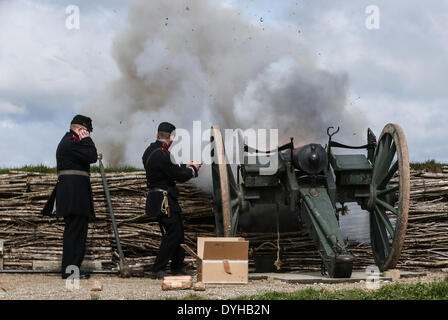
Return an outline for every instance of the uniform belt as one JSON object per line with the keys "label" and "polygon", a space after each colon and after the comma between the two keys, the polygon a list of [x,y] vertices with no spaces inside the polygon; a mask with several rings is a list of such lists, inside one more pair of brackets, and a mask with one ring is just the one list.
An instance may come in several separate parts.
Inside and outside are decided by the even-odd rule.
{"label": "uniform belt", "polygon": [[83,176],[90,177],[90,176],[89,172],[80,170],[60,170],[58,173],[58,177],[62,175],[78,175]]}

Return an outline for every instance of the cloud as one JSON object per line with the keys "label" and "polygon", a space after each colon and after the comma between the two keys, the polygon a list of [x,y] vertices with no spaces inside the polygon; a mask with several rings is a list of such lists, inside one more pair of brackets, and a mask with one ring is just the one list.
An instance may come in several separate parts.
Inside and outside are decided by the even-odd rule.
{"label": "cloud", "polygon": [[[0,92],[21,97],[30,95],[60,98],[67,97],[73,100],[80,96],[86,96],[103,86],[105,79],[112,78],[117,71],[109,52],[112,38],[120,24],[120,19],[116,20],[96,10],[84,10],[81,6],[81,30],[68,30],[65,25],[65,7],[62,3],[52,4],[43,2],[21,1],[8,1],[0,3],[0,42],[8,45],[3,45],[0,51],[0,69],[2,73],[0,80]],[[45,105],[50,108],[59,108],[58,104]]]}
{"label": "cloud", "polygon": [[411,161],[423,161],[433,159],[440,161],[448,162],[448,146],[446,143],[447,128],[446,130],[447,111],[448,99],[435,100],[427,103],[410,99],[404,99],[391,95],[377,95],[364,98],[360,103],[360,107],[368,112],[370,125],[378,138],[384,126],[388,123],[397,123],[401,125],[406,136],[411,158]]}
{"label": "cloud", "polygon": [[56,162],[55,155],[57,145],[62,137],[65,133],[66,129],[55,123],[48,121],[31,121],[24,123],[17,122],[10,119],[0,120],[0,148],[2,156],[0,163],[0,167],[19,167],[32,164],[41,164],[49,166],[54,166]]}
{"label": "cloud", "polygon": [[[44,162],[55,166],[54,152],[59,139],[65,131],[71,118],[78,112],[81,105],[118,74],[118,70],[110,54],[113,38],[117,31],[122,29],[125,22],[127,1],[123,2],[113,1],[76,1],[81,13],[80,30],[68,30],[65,25],[66,15],[65,9],[73,1],[50,1],[10,0],[0,2],[0,75],[0,116],[2,137],[0,166],[15,166],[19,163],[28,164]],[[50,152],[44,155],[35,150],[37,144],[43,152]],[[36,144],[36,138],[31,139],[30,135],[39,137]],[[37,135],[34,130],[40,131]]]}
{"label": "cloud", "polygon": [[1,130],[6,129],[12,129],[17,126],[16,125],[13,121],[12,121],[8,119],[9,120],[1,120],[0,123],[0,128]]}
{"label": "cloud", "polygon": [[[380,9],[381,24],[379,30],[368,30],[365,25],[367,1],[315,1],[306,3],[285,0],[281,10],[275,11],[275,18],[290,26],[291,33],[298,29],[302,31],[297,36],[301,38],[305,46],[313,49],[318,60],[319,65],[331,71],[347,72],[350,86],[350,104],[352,108],[365,115],[368,124],[378,135],[387,123],[394,122],[402,125],[408,138],[411,161],[422,161],[433,158],[442,161],[448,161],[448,150],[445,146],[446,126],[448,119],[446,92],[446,84],[448,72],[448,48],[446,37],[448,2],[428,2],[398,0],[393,2],[380,0],[375,3]],[[251,5],[251,1],[243,1],[241,5],[245,5],[260,11],[269,9],[268,4]]]}
{"label": "cloud", "polygon": [[[410,146],[411,160],[420,161],[433,157],[441,161],[448,161],[448,152],[445,141],[448,118],[446,92],[446,79],[448,72],[448,43],[445,38],[448,25],[448,1],[427,2],[402,0],[391,1],[379,0],[375,3],[381,10],[381,30],[369,30],[365,28],[365,8],[372,3],[368,1],[310,1],[284,0],[275,2],[267,0],[222,0],[225,6],[233,8],[256,28],[266,33],[280,27],[287,37],[297,39],[291,47],[291,56],[301,49],[317,61],[318,67],[336,74],[346,73],[349,102],[346,108],[364,115],[368,125],[378,134],[387,122],[397,122],[403,125]],[[125,29],[128,6],[131,1],[105,0],[96,1],[76,0],[81,12],[81,29],[69,31],[65,27],[65,8],[74,1],[24,0],[0,0],[0,40],[2,44],[0,52],[0,127],[2,156],[0,165],[15,165],[22,153],[29,164],[47,160],[54,164],[52,145],[63,133],[72,115],[80,110],[81,106],[120,74],[110,52],[115,34]],[[37,152],[31,153],[16,145],[27,145],[29,136],[34,134],[33,130],[39,130],[40,148],[51,154],[44,160]],[[140,141],[129,141],[131,153],[140,148]],[[126,103],[130,97],[116,95],[116,103]],[[144,124],[133,118],[134,126],[144,130]],[[266,43],[266,46],[275,47],[275,43]],[[261,74],[268,65],[259,68]],[[218,92],[224,96],[225,87]],[[266,52],[264,47],[260,46],[260,52]]]}
{"label": "cloud", "polygon": [[15,105],[7,101],[0,100],[0,115],[5,114],[26,114],[27,112],[27,108],[23,106]]}

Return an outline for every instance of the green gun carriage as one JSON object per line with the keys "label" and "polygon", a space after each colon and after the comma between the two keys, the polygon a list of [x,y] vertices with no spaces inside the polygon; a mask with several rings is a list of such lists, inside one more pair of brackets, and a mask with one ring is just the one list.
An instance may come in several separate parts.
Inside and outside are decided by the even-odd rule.
{"label": "green gun carriage", "polygon": [[[218,236],[235,236],[238,228],[239,217],[249,210],[255,211],[258,206],[269,204],[288,205],[291,211],[297,212],[303,224],[307,229],[322,259],[322,264],[331,278],[350,278],[355,257],[350,251],[340,229],[339,220],[340,210],[337,204],[344,208],[344,204],[354,202],[359,204],[362,209],[369,211],[370,233],[370,241],[376,265],[382,271],[394,268],[398,262],[405,238],[408,217],[410,190],[410,174],[408,150],[405,136],[400,126],[395,124],[387,124],[383,130],[378,141],[371,129],[367,130],[367,144],[363,146],[349,146],[332,140],[333,136],[340,131],[330,127],[327,131],[329,138],[327,146],[314,143],[295,148],[293,139],[288,143],[273,150],[259,151],[245,144],[239,134],[240,145],[244,161],[237,165],[237,179],[235,179],[231,166],[227,161],[221,130],[218,126],[213,126],[211,130],[213,195],[216,228]],[[337,154],[333,152],[335,148],[344,149],[365,149],[366,153],[346,154]],[[269,163],[274,159],[278,169],[271,173],[265,173]]]}

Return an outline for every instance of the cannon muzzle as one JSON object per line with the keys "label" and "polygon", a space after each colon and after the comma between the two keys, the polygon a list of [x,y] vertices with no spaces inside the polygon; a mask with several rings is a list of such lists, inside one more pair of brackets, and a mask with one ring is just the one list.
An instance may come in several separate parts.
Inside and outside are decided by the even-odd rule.
{"label": "cannon muzzle", "polygon": [[326,169],[328,164],[328,158],[327,153],[323,147],[319,144],[309,144],[293,150],[293,164],[296,169],[302,170],[311,175],[316,175],[320,173]]}

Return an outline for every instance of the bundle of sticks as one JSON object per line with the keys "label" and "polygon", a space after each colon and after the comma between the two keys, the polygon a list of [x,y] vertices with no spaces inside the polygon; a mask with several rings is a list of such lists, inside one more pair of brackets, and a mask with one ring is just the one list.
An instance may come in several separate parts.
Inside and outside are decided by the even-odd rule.
{"label": "bundle of sticks", "polygon": [[[4,240],[4,269],[31,269],[34,260],[47,260],[60,261],[62,254],[62,239],[64,227],[63,219],[42,217],[40,213],[48,198],[57,180],[56,174],[31,173],[16,171],[0,175],[0,240]],[[147,189],[145,172],[134,172],[130,173],[112,173],[107,175],[107,179],[122,246],[126,257],[131,261],[152,262],[157,252],[161,238],[158,223],[148,219],[145,213],[145,206]],[[110,217],[107,207],[103,185],[100,174],[91,174],[91,180],[96,218],[90,222],[87,240],[86,260],[100,261],[104,269],[115,268],[118,255]],[[186,225],[185,235],[187,244],[195,245],[197,236],[214,236],[214,220],[211,214],[212,201],[209,195],[189,184],[183,184],[179,186],[185,219],[190,220]]]}
{"label": "bundle of sticks", "polygon": [[[14,171],[0,175],[0,240],[4,240],[4,269],[31,269],[34,260],[60,261],[62,254],[62,238],[64,223],[62,219],[44,218],[40,213],[56,182],[57,178],[55,174]],[[398,267],[408,269],[431,268],[448,267],[448,172],[437,174],[418,171],[411,171],[411,203],[408,228],[404,249]],[[149,219],[145,214],[145,206],[147,189],[145,171],[132,172],[108,173],[107,179],[124,254],[130,264],[151,264],[156,256],[161,238],[158,223]],[[250,241],[250,266],[253,271],[256,256],[265,255],[280,256],[283,271],[302,271],[321,270],[321,259],[306,230],[297,230],[297,232],[281,233],[278,246],[276,233],[244,233],[238,234]],[[91,178],[96,217],[90,224],[87,242],[86,260],[100,261],[104,269],[117,268],[118,255],[100,174],[94,173]],[[215,222],[212,209],[213,204],[211,195],[190,184],[178,184],[185,223],[185,243],[195,249],[197,237],[215,237]],[[374,264],[372,252],[369,244],[350,241],[350,250],[356,255],[355,268],[361,268]]]}

